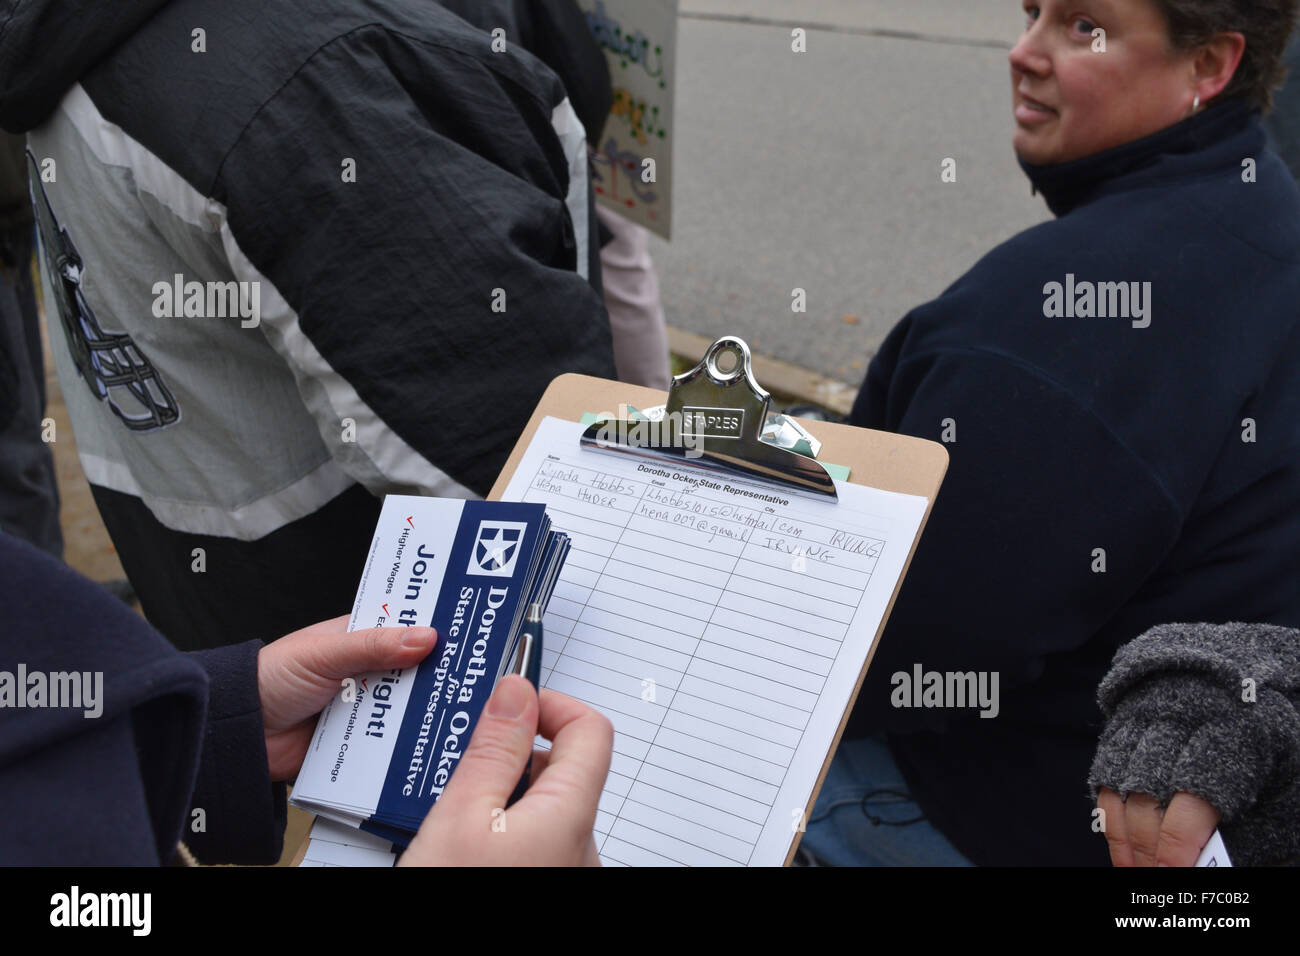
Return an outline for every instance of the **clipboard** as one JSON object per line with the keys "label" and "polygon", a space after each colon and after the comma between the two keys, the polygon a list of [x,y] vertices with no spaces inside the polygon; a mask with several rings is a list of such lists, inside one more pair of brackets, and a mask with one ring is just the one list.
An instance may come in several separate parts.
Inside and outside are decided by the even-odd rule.
{"label": "clipboard", "polygon": [[[849,706],[843,715],[804,812],[804,821],[809,818],[876,649],[928,520],[948,467],[949,455],[943,444],[923,439],[827,422],[802,422],[801,426],[821,442],[820,458],[850,467],[850,483],[927,498],[927,506],[916,537],[911,546],[864,665],[858,675]],[[642,409],[673,403],[671,393],[578,374],[565,374],[555,379],[547,389],[487,498],[500,501],[543,419],[549,416],[578,423],[585,414],[606,412],[627,405]],[[674,389],[681,388],[684,379],[696,374],[723,350],[734,349],[741,355],[733,381],[739,381],[742,374],[760,392],[766,409],[766,395],[753,379],[748,350],[741,339],[726,337],[716,341],[696,368],[674,379]],[[800,843],[801,835],[793,841],[784,864],[788,867]]]}

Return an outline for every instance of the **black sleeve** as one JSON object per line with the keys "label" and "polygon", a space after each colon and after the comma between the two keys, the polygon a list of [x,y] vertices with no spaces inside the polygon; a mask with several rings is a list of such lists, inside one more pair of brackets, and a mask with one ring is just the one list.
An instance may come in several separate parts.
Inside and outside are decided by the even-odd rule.
{"label": "black sleeve", "polygon": [[612,81],[605,56],[588,25],[586,15],[573,0],[438,0],[442,5],[474,26],[487,31],[499,27],[505,30],[509,39],[520,44],[554,71],[562,82],[591,143],[597,142],[613,105]]}
{"label": "black sleeve", "polygon": [[538,0],[533,5],[536,38],[530,51],[555,71],[564,84],[576,113],[584,125],[589,143],[597,143],[613,105],[612,82],[606,58],[587,23],[586,16],[573,0]]}
{"label": "black sleeve", "polygon": [[[543,392],[554,378],[568,371],[614,378],[611,332],[599,291],[582,273],[590,271],[590,186],[582,131],[553,73],[522,49],[494,54],[488,37],[453,24],[442,39],[420,39],[376,26],[358,30],[317,52],[259,112],[224,162],[218,192],[228,203],[225,242],[233,271],[261,288],[261,330],[293,370],[322,439],[341,468],[373,493],[453,495],[446,478],[482,495],[490,489]],[[343,437],[343,420],[355,422],[355,436]]]}
{"label": "black sleeve", "polygon": [[204,668],[210,681],[210,699],[198,773],[188,820],[181,838],[202,863],[272,864],[281,854],[287,812],[285,785],[270,780],[257,678],[257,655],[263,643],[251,640],[242,644],[188,654]]}
{"label": "black sleeve", "polygon": [[1234,865],[1284,864],[1300,859],[1300,631],[1265,625],[1170,624],[1154,628],[1121,648],[1099,690],[1099,704],[1107,718],[1088,780],[1094,792],[1104,786],[1124,796],[1132,792],[1149,794],[1166,803],[1179,790],[1201,797],[1222,813],[1220,830]]}
{"label": "black sleeve", "polygon": [[[0,862],[7,866],[156,866],[167,861],[160,854],[169,854],[175,843],[161,848],[155,838],[159,829],[158,815],[152,808],[158,797],[148,791],[141,772],[133,772],[139,760],[130,714],[111,719],[86,722],[86,729],[45,745],[17,761],[0,761]],[[175,764],[170,769],[174,778],[184,774]],[[170,836],[175,840],[174,817]]]}
{"label": "black sleeve", "polygon": [[[197,769],[197,752],[209,690],[206,675],[128,607],[53,557],[10,535],[0,532],[0,604],[6,615],[0,638],[0,709],[0,863],[14,865],[157,865],[171,860]],[[71,706],[12,706],[20,670],[30,675],[84,675]]]}

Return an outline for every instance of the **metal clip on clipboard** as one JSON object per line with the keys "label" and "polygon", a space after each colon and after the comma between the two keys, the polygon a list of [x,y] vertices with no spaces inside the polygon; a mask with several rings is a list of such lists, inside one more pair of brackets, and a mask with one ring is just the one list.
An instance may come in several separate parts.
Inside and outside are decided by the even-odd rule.
{"label": "metal clip on clipboard", "polygon": [[[673,379],[661,418],[606,419],[590,424],[581,437],[581,445],[628,454],[669,465],[684,464],[789,486],[838,499],[833,479],[815,457],[821,444],[792,419],[767,412],[771,396],[754,380],[750,348],[739,337],[727,336],[714,341],[698,365]],[[718,362],[726,354],[734,355],[734,365],[725,372]],[[811,456],[795,451],[796,447],[809,449]]]}

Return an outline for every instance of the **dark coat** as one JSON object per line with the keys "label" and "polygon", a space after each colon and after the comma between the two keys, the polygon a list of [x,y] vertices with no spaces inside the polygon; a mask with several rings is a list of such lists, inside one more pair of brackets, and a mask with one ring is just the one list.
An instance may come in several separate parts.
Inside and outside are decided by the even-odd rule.
{"label": "dark coat", "polygon": [[[1154,625],[1184,621],[1300,624],[1300,190],[1265,140],[1259,117],[1242,101],[1227,101],[1153,136],[1074,163],[1025,169],[1057,217],[995,248],[939,298],[914,310],[892,332],[873,361],[853,413],[854,424],[941,440],[949,422],[951,466],[854,713],[852,734],[887,729],[895,757],[925,813],[967,857],[980,864],[1105,864],[1106,844],[1093,830],[1087,776],[1101,724],[1095,692],[1117,649]],[[999,672],[1001,701],[997,718],[981,718],[976,711],[895,709],[890,705],[891,675],[918,663],[926,670]],[[1084,283],[1143,283],[1145,317],[1081,317]],[[1052,316],[1051,283],[1075,287],[1075,317]]]}
{"label": "dark coat", "polygon": [[0,687],[0,865],[156,865],[171,862],[181,839],[204,863],[270,864],[280,856],[286,812],[284,786],[269,780],[257,682],[257,640],[204,652],[182,653],[117,599],[57,561],[12,536],[0,532],[0,605],[5,611],[5,626],[0,628],[0,686],[25,674],[26,701],[36,701],[34,674],[103,674],[92,717],[87,716],[89,697],[81,697],[79,707],[16,707]]}

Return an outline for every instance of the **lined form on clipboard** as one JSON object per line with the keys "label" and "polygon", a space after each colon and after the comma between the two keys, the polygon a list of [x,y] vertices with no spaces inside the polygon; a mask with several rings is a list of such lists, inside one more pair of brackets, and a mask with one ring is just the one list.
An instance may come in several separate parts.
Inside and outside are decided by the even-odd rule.
{"label": "lined form on clipboard", "polygon": [[780,865],[785,862],[867,657],[926,512],[927,499],[837,481],[838,500],[681,465],[663,465],[579,447],[580,425],[548,416],[541,423],[503,495],[506,500],[544,503],[557,528],[574,541],[547,613],[542,685],[584,701],[608,716],[615,727],[615,750],[596,821],[596,847],[605,865]]}

